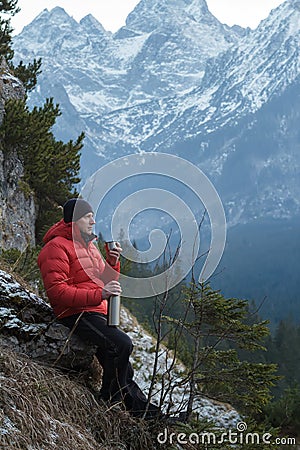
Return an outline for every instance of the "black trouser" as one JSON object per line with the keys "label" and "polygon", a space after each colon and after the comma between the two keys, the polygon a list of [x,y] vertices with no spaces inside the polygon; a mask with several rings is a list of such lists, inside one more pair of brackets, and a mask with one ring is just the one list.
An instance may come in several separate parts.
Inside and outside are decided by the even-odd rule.
{"label": "black trouser", "polygon": [[[123,401],[127,409],[136,415],[145,411],[147,400],[145,396],[139,387],[133,380],[133,370],[129,360],[133,347],[132,341],[127,334],[115,327],[107,326],[106,316],[95,312],[84,312],[81,316],[77,323],[74,331],[81,339],[86,340],[97,346],[96,356],[100,363],[103,369],[103,374],[101,392],[101,396],[104,400],[119,401]],[[72,330],[80,314],[76,314],[59,320],[65,325]],[[148,411],[153,414],[157,409],[152,403]]]}

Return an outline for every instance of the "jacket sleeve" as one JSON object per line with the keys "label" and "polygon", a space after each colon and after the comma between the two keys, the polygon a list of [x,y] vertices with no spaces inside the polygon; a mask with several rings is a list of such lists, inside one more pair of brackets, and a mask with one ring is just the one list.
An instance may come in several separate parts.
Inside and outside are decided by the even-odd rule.
{"label": "jacket sleeve", "polygon": [[106,261],[104,261],[100,252],[93,243],[91,247],[93,253],[93,257],[98,261],[99,275],[101,280],[103,281],[104,285],[113,280],[117,280],[119,279],[120,269],[120,261],[118,261],[116,265],[111,265]]}
{"label": "jacket sleeve", "polygon": [[62,247],[51,242],[41,252],[38,258],[38,264],[40,268],[47,295],[51,303],[63,305],[67,308],[72,307],[78,308],[88,306],[95,306],[100,304],[102,300],[102,287],[95,283],[94,284],[95,287],[92,290],[90,285],[85,287],[84,286],[78,287],[76,285],[69,275],[69,264],[70,266],[69,256],[66,250]]}
{"label": "jacket sleeve", "polygon": [[105,262],[105,267],[104,274],[106,274],[106,272],[109,274],[111,278],[109,279],[114,280],[118,280],[120,272],[120,261],[118,261],[116,265],[113,266],[111,265],[106,261]]}
{"label": "jacket sleeve", "polygon": [[120,269],[120,261],[118,261],[118,263],[116,265],[112,266],[106,261],[105,262],[105,266],[104,270],[101,275],[101,279],[103,280],[104,284],[106,284],[110,281],[119,279]]}

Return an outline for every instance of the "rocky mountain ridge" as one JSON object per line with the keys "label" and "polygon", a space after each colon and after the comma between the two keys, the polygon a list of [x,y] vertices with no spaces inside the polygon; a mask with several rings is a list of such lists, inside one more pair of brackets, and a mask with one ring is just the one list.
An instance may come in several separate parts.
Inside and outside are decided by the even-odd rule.
{"label": "rocky mountain ridge", "polygon": [[[282,3],[253,31],[230,28],[222,24],[209,12],[205,0],[153,2],[142,0],[128,17],[125,25],[115,34],[108,33],[91,15],[77,23],[60,8],[45,10],[15,38],[16,58],[29,59],[42,56],[43,60],[43,71],[37,90],[30,95],[33,104],[39,103],[52,94],[61,106],[63,115],[56,128],[57,137],[65,139],[73,138],[83,129],[86,133],[85,149],[82,158],[82,175],[84,179],[103,163],[127,154],[148,151],[169,152],[186,158],[201,168],[214,182],[224,204],[229,224],[246,223],[265,213],[270,217],[289,217],[299,214],[298,192],[294,174],[299,166],[299,153],[290,132],[290,122],[300,113],[296,104],[291,116],[285,109],[292,89],[298,90],[299,76],[299,37],[300,9],[298,1]],[[268,121],[268,130],[262,128],[261,121]],[[281,204],[280,210],[274,210],[274,204]],[[278,108],[275,115],[273,105],[277,102]],[[281,181],[278,187],[278,173]],[[245,175],[248,183],[245,189]]]}
{"label": "rocky mountain ridge", "polygon": [[[204,0],[196,0],[186,9],[185,2],[152,2],[142,1],[128,17],[125,26],[113,35],[105,31],[99,22],[90,15],[85,17],[78,23],[58,6],[51,11],[45,10],[15,38],[17,57],[25,58],[33,54],[41,56],[44,62],[44,74],[48,73],[51,64],[58,82],[63,84],[73,105],[82,113],[97,113],[108,112],[117,108],[131,106],[142,101],[171,95],[190,88],[202,78],[207,59],[216,56],[227,48],[239,38],[238,33],[219,23],[209,12]],[[203,17],[207,21],[203,27]]]}

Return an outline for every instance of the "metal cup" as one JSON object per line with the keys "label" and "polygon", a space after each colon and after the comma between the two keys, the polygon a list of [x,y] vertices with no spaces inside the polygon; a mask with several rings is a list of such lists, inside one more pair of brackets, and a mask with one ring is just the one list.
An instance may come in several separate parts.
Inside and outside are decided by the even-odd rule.
{"label": "metal cup", "polygon": [[118,326],[120,322],[120,308],[121,300],[119,295],[111,295],[108,300],[108,318],[107,322],[108,326]]}
{"label": "metal cup", "polygon": [[105,246],[107,251],[112,250],[116,250],[117,248],[116,241],[107,241],[106,243],[105,241]]}

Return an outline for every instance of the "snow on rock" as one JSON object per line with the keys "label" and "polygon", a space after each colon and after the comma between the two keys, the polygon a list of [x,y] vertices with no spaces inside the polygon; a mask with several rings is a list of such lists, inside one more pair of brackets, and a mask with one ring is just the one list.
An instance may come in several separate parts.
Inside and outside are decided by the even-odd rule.
{"label": "snow on rock", "polygon": [[23,99],[25,95],[25,90],[23,85],[19,79],[15,77],[9,68],[4,58],[1,57],[0,64],[0,122],[2,121],[4,110],[4,105],[7,100],[12,99]]}
{"label": "snow on rock", "polygon": [[7,346],[18,352],[26,354],[33,359],[41,361],[48,364],[57,364],[58,367],[71,368],[88,367],[91,363],[96,348],[87,345],[74,335],[69,340],[69,329],[56,322],[49,304],[18,282],[13,276],[0,269],[0,345]]}

